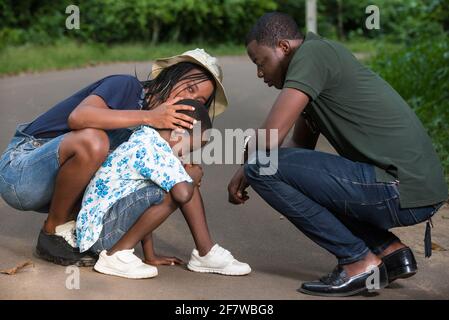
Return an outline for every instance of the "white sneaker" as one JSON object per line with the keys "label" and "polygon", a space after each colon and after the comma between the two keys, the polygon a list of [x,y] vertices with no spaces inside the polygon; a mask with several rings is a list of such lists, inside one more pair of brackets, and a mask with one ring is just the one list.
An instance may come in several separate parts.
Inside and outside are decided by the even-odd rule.
{"label": "white sneaker", "polygon": [[100,253],[99,258],[94,267],[95,270],[101,273],[127,278],[136,279],[151,278],[158,275],[158,271],[156,267],[145,264],[134,253],[134,248],[129,250],[124,250],[118,251],[112,255],[108,256],[105,249]]}
{"label": "white sneaker", "polygon": [[197,272],[210,273],[216,273],[226,275],[245,275],[250,273],[251,269],[249,265],[245,263],[240,262],[233,257],[231,253],[227,250],[221,247],[216,243],[209,252],[205,256],[201,257],[196,249],[192,250],[191,258],[187,266],[189,270]]}
{"label": "white sneaker", "polygon": [[55,227],[55,235],[62,237],[66,240],[68,244],[74,248],[76,248],[77,247],[76,242],[76,224],[74,220],[72,220],[64,224]]}

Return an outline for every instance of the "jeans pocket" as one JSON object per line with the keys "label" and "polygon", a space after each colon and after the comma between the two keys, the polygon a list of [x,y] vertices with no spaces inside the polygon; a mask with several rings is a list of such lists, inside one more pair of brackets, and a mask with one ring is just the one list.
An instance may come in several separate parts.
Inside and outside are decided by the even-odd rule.
{"label": "jeans pocket", "polygon": [[24,140],[15,146],[11,151],[10,160],[11,160],[10,165],[13,167],[17,168],[21,167],[22,161],[25,155],[30,152],[34,150],[36,148],[32,145],[32,141],[28,138],[24,138]]}
{"label": "jeans pocket", "polygon": [[[409,212],[411,217],[412,217],[414,224],[418,224],[418,223],[422,222],[421,220],[420,222],[418,218],[415,214],[413,210],[414,209],[408,209]],[[424,219],[423,221],[426,220],[428,219]]]}
{"label": "jeans pocket", "polygon": [[23,210],[23,208],[18,198],[14,185],[11,184],[5,181],[5,179],[0,174],[0,194],[4,201],[9,205],[14,208],[18,210]]}
{"label": "jeans pocket", "polygon": [[360,221],[368,223],[379,228],[383,230],[387,230],[393,227],[398,225],[399,221],[392,207],[390,201],[393,199],[371,203],[365,203],[345,202],[345,214],[351,216]]}
{"label": "jeans pocket", "polygon": [[433,206],[424,206],[426,207],[421,207],[402,209],[399,211],[399,215],[402,221],[402,224],[406,226],[413,225],[423,222],[427,220],[432,217],[432,216],[436,211],[435,207]]}
{"label": "jeans pocket", "polygon": [[401,217],[400,201],[399,197],[395,197],[386,201],[390,212],[390,214],[394,222],[394,226],[393,224],[392,227],[402,227],[407,225]]}
{"label": "jeans pocket", "polygon": [[25,137],[14,137],[11,141],[4,153],[6,154],[8,151],[10,154],[10,158],[11,160],[16,156],[21,153],[21,147],[27,142],[27,138]]}
{"label": "jeans pocket", "polygon": [[10,166],[16,168],[22,169],[27,168],[30,170],[39,170],[46,169],[47,165],[49,170],[59,169],[59,154],[58,152],[61,141],[64,137],[64,135],[51,139],[40,139],[28,138],[28,140],[14,150],[14,154],[11,158]]}

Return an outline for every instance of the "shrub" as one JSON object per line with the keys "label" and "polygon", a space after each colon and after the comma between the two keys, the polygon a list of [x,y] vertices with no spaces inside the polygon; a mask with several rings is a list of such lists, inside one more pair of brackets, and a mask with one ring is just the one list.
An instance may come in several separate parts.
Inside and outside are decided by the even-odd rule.
{"label": "shrub", "polygon": [[109,43],[132,42],[136,41],[157,43],[163,41],[170,41],[193,42],[198,41],[243,43],[244,36],[252,24],[265,12],[275,10],[277,6],[276,0],[79,0],[77,4],[80,10],[80,30],[66,30],[65,25],[65,9],[73,1],[65,0],[55,2],[46,0],[42,1],[31,0],[25,1],[0,0],[0,40],[3,45],[10,44],[22,44],[26,42],[45,44],[56,41],[64,37],[96,42]]}
{"label": "shrub", "polygon": [[446,178],[449,183],[449,92],[448,88],[449,80],[449,35],[445,33],[440,36],[416,42],[412,45],[408,46],[395,52],[384,52],[376,56],[370,66],[395,88],[414,110],[423,123],[432,139],[446,172]]}

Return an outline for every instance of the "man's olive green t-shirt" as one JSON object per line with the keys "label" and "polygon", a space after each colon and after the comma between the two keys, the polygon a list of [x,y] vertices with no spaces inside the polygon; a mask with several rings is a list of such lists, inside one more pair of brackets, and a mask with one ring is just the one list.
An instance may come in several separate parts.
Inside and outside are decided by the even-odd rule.
{"label": "man's olive green t-shirt", "polygon": [[309,96],[310,101],[305,110],[309,115],[321,133],[325,136],[340,155],[353,161],[369,163],[375,166],[376,178],[378,182],[399,181],[399,192],[400,204],[402,208],[426,206],[446,200],[449,195],[441,164],[430,139],[423,126],[413,111],[401,97],[386,81],[363,65],[341,44],[323,38],[310,32],[295,53],[289,65],[283,88],[294,88],[303,92]]}

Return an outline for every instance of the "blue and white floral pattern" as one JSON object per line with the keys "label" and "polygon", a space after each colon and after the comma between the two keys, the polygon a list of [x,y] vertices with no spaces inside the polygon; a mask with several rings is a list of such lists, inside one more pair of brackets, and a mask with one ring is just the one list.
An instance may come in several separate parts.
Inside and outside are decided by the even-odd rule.
{"label": "blue and white floral pattern", "polygon": [[82,202],[82,206],[78,216],[76,225],[77,243],[81,252],[88,250],[98,239],[102,231],[104,214],[120,199],[151,183],[155,183],[167,192],[176,184],[184,181],[193,182],[185,170],[181,162],[174,154],[168,143],[162,138],[156,130],[147,126],[142,126],[130,136],[129,140],[123,143],[111,153],[93,177],[86,189]]}

